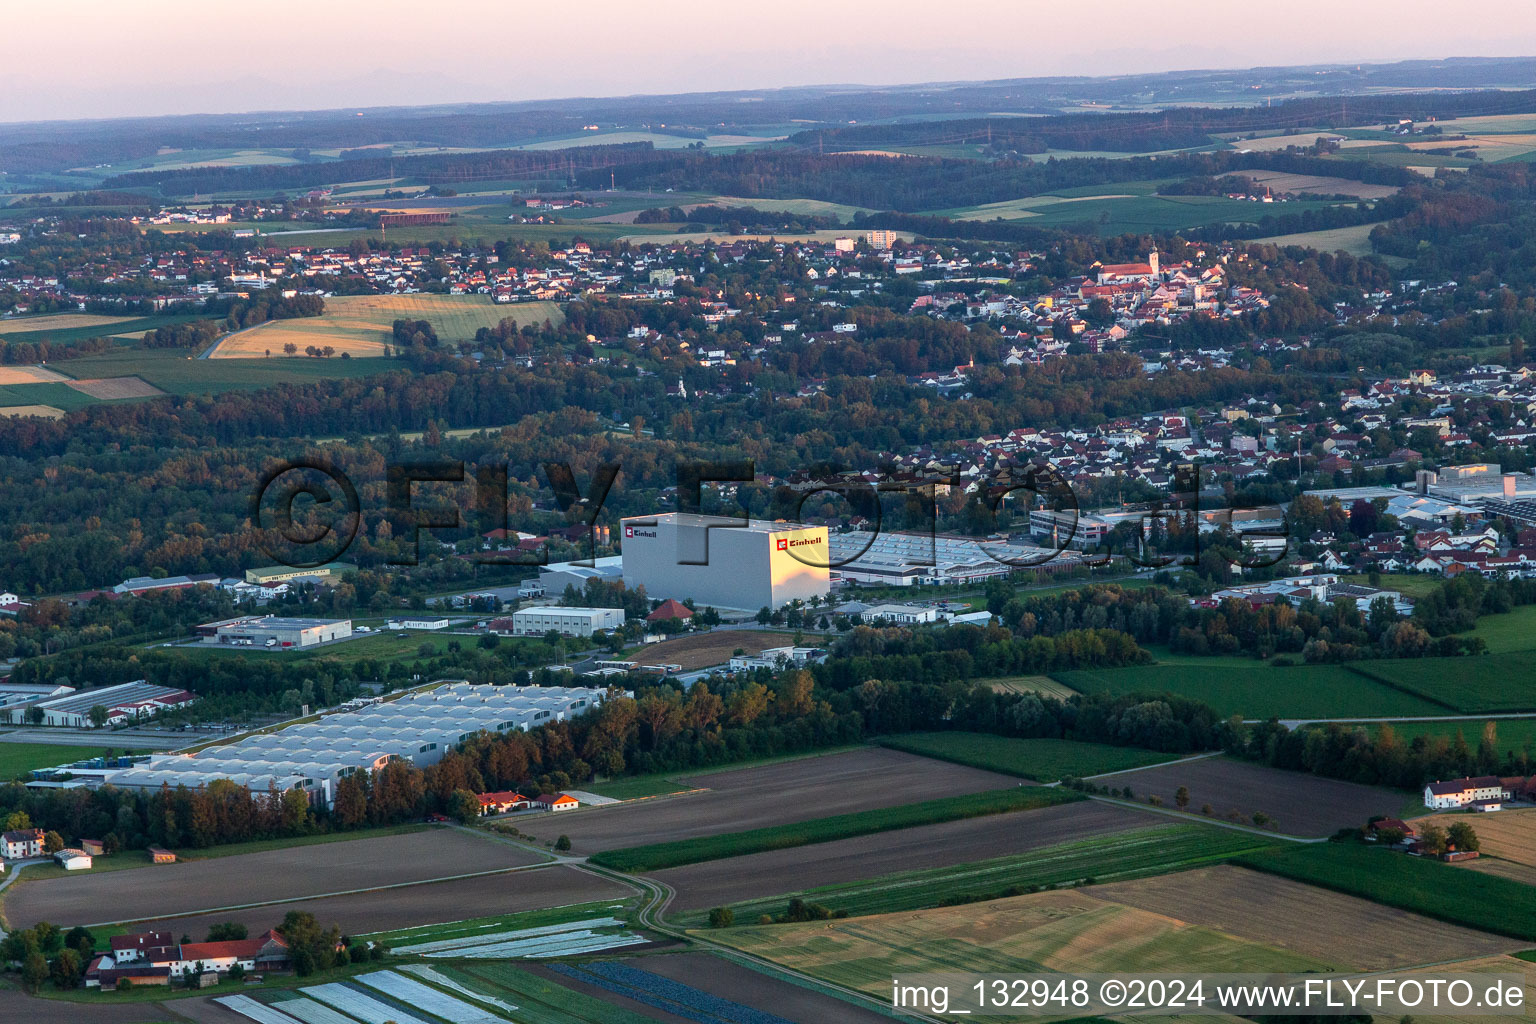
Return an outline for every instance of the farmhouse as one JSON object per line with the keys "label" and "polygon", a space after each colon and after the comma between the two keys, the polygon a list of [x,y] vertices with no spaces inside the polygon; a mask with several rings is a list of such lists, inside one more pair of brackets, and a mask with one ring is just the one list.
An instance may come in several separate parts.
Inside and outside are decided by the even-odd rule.
{"label": "farmhouse", "polygon": [[34,828],[8,831],[0,835],[0,848],[5,859],[18,859],[41,856],[43,852],[44,834],[42,830]]}
{"label": "farmhouse", "polygon": [[543,809],[556,812],[576,809],[579,805],[579,801],[566,794],[542,794],[534,800],[534,805]]}
{"label": "farmhouse", "polygon": [[175,853],[162,847],[156,846],[151,846],[147,848],[153,864],[168,864],[175,863],[177,858]]}
{"label": "farmhouse", "polygon": [[116,936],[111,939],[111,951],[93,960],[85,974],[86,987],[114,990],[122,979],[128,979],[134,984],[169,984],[171,980],[191,974],[226,973],[237,963],[246,971],[286,970],[292,965],[287,944],[280,934],[269,930],[254,938],[206,943],[173,943],[169,932],[150,932]]}
{"label": "farmhouse", "polygon": [[530,802],[527,798],[518,793],[511,791],[479,793],[478,796],[482,815],[490,815],[504,813],[529,806]]}
{"label": "farmhouse", "polygon": [[1436,782],[1426,785],[1424,792],[1424,805],[1432,809],[1458,808],[1475,804],[1481,801],[1501,801],[1507,797],[1501,778],[1490,776],[1473,778],[1464,778],[1447,782]]}

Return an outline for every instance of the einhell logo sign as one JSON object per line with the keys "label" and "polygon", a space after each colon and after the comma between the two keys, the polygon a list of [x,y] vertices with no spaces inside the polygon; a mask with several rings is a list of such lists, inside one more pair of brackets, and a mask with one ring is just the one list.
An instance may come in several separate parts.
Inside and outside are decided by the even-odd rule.
{"label": "einhell logo sign", "polygon": [[822,538],[818,536],[809,538],[778,538],[775,543],[778,551],[788,551],[792,548],[796,548],[811,545],[820,545]]}
{"label": "einhell logo sign", "polygon": [[638,537],[647,538],[656,538],[658,533],[654,530],[643,529],[632,526],[625,526],[625,535],[626,539]]}

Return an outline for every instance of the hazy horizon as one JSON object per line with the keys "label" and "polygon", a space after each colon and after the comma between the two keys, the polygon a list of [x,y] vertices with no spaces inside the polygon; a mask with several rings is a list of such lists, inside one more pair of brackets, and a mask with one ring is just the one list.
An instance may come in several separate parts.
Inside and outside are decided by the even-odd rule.
{"label": "hazy horizon", "polygon": [[[1096,76],[1299,64],[1372,63],[1457,56],[1508,57],[1536,53],[1536,21],[1521,0],[1483,0],[1463,25],[1445,25],[1444,6],[1421,0],[1353,3],[1297,0],[1282,18],[1205,2],[1185,6],[1187,17],[1151,17],[1144,3],[1105,0],[1092,12],[1055,0],[1030,5],[984,0],[946,6],[943,20],[912,0],[850,0],[833,8],[803,0],[782,0],[769,24],[747,9],[681,0],[643,10],[601,1],[584,17],[547,9],[517,10],[480,0],[455,5],[453,17],[429,18],[406,6],[338,0],[317,20],[312,5],[276,0],[259,13],[166,0],[127,5],[94,0],[63,0],[50,6],[8,14],[11,39],[58,39],[69,55],[45,46],[15,46],[0,73],[0,121],[10,122],[556,99],[837,85],[886,85],[1068,75]],[[1083,30],[1092,24],[1117,26],[1107,38]],[[1495,43],[1486,38],[1489,23],[1501,24]]]}

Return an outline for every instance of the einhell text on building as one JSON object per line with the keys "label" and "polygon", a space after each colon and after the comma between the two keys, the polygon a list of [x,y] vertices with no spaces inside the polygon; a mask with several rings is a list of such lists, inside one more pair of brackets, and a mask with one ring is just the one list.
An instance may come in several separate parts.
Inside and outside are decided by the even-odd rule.
{"label": "einhell text on building", "polygon": [[693,599],[697,605],[733,609],[777,608],[793,600],[829,594],[829,548],[827,528],[675,512],[623,519],[621,534],[624,582],[630,588],[643,586],[651,599]]}

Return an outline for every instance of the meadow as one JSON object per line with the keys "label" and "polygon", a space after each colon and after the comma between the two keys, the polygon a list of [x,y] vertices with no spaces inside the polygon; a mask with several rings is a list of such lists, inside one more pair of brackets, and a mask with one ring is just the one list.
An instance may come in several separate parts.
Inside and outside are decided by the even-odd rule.
{"label": "meadow", "polygon": [[619,871],[644,872],[736,856],[814,844],[916,826],[1046,807],[1083,799],[1079,794],[1066,790],[1022,786],[1013,789],[995,790],[843,814],[740,832],[718,834],[677,841],[601,851],[588,858],[592,863]]}
{"label": "meadow", "polygon": [[1536,888],[1516,881],[1383,849],[1370,849],[1360,845],[1329,843],[1278,849],[1237,857],[1237,864],[1356,896],[1437,919],[1528,941],[1536,940]]}
{"label": "meadow", "polygon": [[1013,738],[984,733],[954,731],[905,734],[880,738],[881,745],[918,755],[1017,776],[1041,782],[1054,782],[1064,778],[1081,778],[1099,774],[1149,766],[1175,759],[1173,755],[1137,748],[1063,739],[1037,738]]}
{"label": "meadow", "polygon": [[[943,867],[896,873],[854,882],[819,887],[731,904],[737,921],[745,923],[782,912],[789,898],[801,898],[853,916],[875,915],[1002,898],[1025,891],[1122,880],[1188,870],[1268,848],[1272,844],[1261,837],[1212,826],[1179,823],[1136,829],[1046,846],[1029,852]],[[701,911],[689,923],[702,924],[705,916]]]}
{"label": "meadow", "polygon": [[1375,224],[1363,224],[1344,227],[1266,237],[1255,239],[1254,243],[1264,243],[1280,246],[1300,246],[1325,252],[1342,251],[1357,256],[1369,255],[1373,250],[1370,240],[1370,234]]}
{"label": "meadow", "polygon": [[[1525,651],[1507,651],[1503,653],[1455,658],[1394,659],[1361,662],[1352,667],[1365,677],[1385,683],[1456,711],[1467,714],[1536,711],[1536,687],[1532,686],[1529,675],[1530,655]],[[1392,713],[1381,711],[1361,717],[1383,717]]]}
{"label": "meadow", "polygon": [[1336,665],[1277,667],[1250,661],[1247,667],[1202,664],[1198,659],[1188,663],[1052,673],[1052,678],[1081,692],[1116,694],[1169,692],[1207,703],[1224,716],[1238,714],[1251,721],[1271,718],[1318,718],[1444,715],[1450,706],[1392,687],[1381,681]]}
{"label": "meadow", "polygon": [[0,744],[0,778],[12,779],[38,768],[49,767],[103,755],[109,746],[64,745],[48,743],[17,743],[5,742]]}

